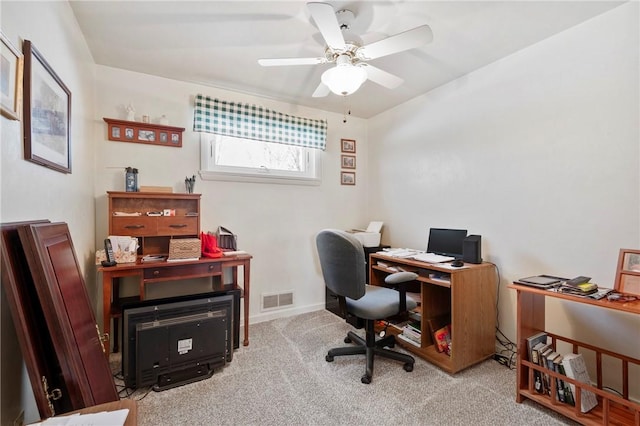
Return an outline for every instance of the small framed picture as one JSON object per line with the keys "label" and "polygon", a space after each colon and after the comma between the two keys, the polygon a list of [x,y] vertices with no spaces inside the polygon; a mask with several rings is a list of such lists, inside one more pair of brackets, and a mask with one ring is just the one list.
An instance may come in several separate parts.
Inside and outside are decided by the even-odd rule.
{"label": "small framed picture", "polygon": [[355,185],[355,172],[341,172],[341,184],[344,185]]}
{"label": "small framed picture", "polygon": [[132,128],[125,128],[125,139],[133,139],[134,137],[134,129]]}
{"label": "small framed picture", "polygon": [[640,296],[640,250],[625,249],[621,249],[619,255],[616,279],[614,286],[614,290],[620,293]]}
{"label": "small framed picture", "polygon": [[164,142],[164,143],[168,142],[168,134],[165,132],[160,132],[159,136],[160,142]]}
{"label": "small framed picture", "polygon": [[341,152],[348,153],[356,153],[356,142],[355,140],[347,139],[341,139]]}
{"label": "small framed picture", "polygon": [[155,131],[151,130],[139,130],[138,133],[138,140],[151,142],[155,141]]}
{"label": "small framed picture", "polygon": [[122,136],[121,135],[120,127],[113,126],[111,130],[111,134],[112,138],[117,139],[118,139]]}
{"label": "small framed picture", "polygon": [[20,120],[22,101],[23,67],[23,56],[10,42],[0,30],[0,62],[1,66],[0,81],[0,91],[1,97],[0,108],[0,112],[6,117],[13,120]]}
{"label": "small framed picture", "polygon": [[341,155],[341,162],[342,168],[347,169],[355,169],[356,167],[356,157],[351,155]]}
{"label": "small framed picture", "polygon": [[180,140],[180,135],[176,133],[172,133],[171,136],[171,142],[174,143],[178,143]]}

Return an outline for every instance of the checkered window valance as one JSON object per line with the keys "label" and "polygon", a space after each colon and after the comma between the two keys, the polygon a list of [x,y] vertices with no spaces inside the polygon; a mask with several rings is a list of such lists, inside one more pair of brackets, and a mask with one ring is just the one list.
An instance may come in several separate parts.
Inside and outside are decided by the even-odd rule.
{"label": "checkered window valance", "polygon": [[327,126],[326,121],[297,117],[270,110],[259,106],[234,102],[228,102],[198,94],[195,99],[194,124],[193,130],[197,132],[205,132],[256,140],[286,144],[325,150]]}

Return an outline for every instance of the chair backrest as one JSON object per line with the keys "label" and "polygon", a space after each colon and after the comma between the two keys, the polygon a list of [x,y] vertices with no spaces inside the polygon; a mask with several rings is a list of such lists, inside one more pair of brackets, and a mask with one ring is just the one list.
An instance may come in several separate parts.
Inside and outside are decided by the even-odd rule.
{"label": "chair backrest", "polygon": [[353,299],[360,299],[365,293],[366,276],[365,271],[366,266],[363,247],[359,240],[345,231],[330,229],[320,231],[316,238],[316,243],[322,271],[326,286],[335,294]]}

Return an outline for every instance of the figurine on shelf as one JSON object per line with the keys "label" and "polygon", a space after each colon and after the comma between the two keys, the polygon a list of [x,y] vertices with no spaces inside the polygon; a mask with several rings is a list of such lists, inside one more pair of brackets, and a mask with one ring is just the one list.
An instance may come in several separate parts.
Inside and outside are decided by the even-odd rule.
{"label": "figurine on shelf", "polygon": [[129,121],[135,121],[135,110],[131,102],[130,102],[126,108],[127,115],[126,120]]}
{"label": "figurine on shelf", "polygon": [[159,124],[164,125],[168,125],[169,123],[168,118],[164,114],[160,117],[159,122]]}

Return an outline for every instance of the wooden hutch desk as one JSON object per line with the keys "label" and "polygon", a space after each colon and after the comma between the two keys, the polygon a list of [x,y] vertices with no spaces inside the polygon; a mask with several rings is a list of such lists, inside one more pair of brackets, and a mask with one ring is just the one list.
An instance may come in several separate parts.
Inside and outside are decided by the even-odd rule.
{"label": "wooden hutch desk", "polygon": [[[119,278],[132,277],[137,278],[139,285],[139,296],[135,299],[144,300],[146,285],[154,283],[204,277],[222,276],[225,269],[231,269],[233,277],[233,282],[213,290],[226,290],[238,288],[238,267],[243,267],[243,275],[242,296],[244,300],[244,346],[249,345],[249,311],[250,289],[250,261],[252,256],[248,254],[241,254],[232,256],[224,256],[220,258],[202,258],[196,261],[172,262],[159,262],[145,263],[139,262],[118,264],[112,267],[99,267],[98,269],[103,275],[103,333],[111,335],[110,321],[113,317],[116,321],[121,315],[121,310],[119,296]],[[117,322],[114,322],[114,352],[118,352]],[[105,349],[108,355],[110,345],[106,345]]]}
{"label": "wooden hutch desk", "polygon": [[[475,264],[465,263],[463,268],[453,268],[446,264],[431,264],[411,259],[391,257],[380,253],[370,254],[370,285],[383,285],[386,276],[399,270],[411,271],[417,273],[420,286],[420,306],[414,314],[421,316],[421,341],[419,345],[413,345],[397,338],[396,343],[412,353],[425,359],[452,375],[470,366],[493,356],[495,352],[496,301],[497,277],[495,266],[489,263]],[[449,317],[452,331],[452,352],[451,356],[437,350],[427,324],[428,320],[442,316]],[[388,331],[395,334],[401,334],[403,330],[389,326]]]}

